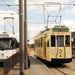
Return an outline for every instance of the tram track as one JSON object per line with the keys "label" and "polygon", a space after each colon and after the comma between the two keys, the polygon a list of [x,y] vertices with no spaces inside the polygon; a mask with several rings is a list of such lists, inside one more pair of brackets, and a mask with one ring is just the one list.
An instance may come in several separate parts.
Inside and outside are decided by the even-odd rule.
{"label": "tram track", "polygon": [[56,75],[75,75],[75,70],[72,69],[67,67],[63,68],[60,68],[56,67],[58,68],[54,67],[50,67],[49,69]]}
{"label": "tram track", "polygon": [[75,75],[75,59],[73,59],[73,61],[69,63],[61,64],[51,64],[50,62],[46,63],[48,62],[43,62],[49,69],[50,71],[54,73],[54,75]]}
{"label": "tram track", "polygon": [[[75,75],[75,70],[72,69],[68,67],[65,67],[65,70],[65,71],[61,69],[64,69],[64,68],[60,69],[62,68],[54,68],[57,70],[63,74],[63,75]],[[70,74],[70,73],[71,73],[72,74]]]}
{"label": "tram track", "polygon": [[[47,65],[48,68],[56,75],[75,75],[75,67],[73,63],[70,64],[69,62],[68,64],[60,65],[53,66],[55,65],[51,66],[53,65]],[[71,65],[72,65],[72,66],[71,67]]]}
{"label": "tram track", "polygon": [[66,68],[70,69],[70,70],[75,72],[75,70],[71,68],[67,67]]}
{"label": "tram track", "polygon": [[73,59],[72,62],[63,64],[51,64],[50,62],[46,63],[48,62],[43,62],[49,69],[52,73],[53,72],[54,75],[75,75],[75,59]]}
{"label": "tram track", "polygon": [[63,74],[63,75],[67,75],[67,74],[57,68],[54,68],[57,70]]}

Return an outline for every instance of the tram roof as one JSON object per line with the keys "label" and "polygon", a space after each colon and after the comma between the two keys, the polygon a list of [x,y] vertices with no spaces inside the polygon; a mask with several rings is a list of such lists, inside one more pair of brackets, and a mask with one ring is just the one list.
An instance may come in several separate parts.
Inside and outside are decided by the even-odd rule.
{"label": "tram roof", "polygon": [[40,35],[44,33],[47,33],[47,31],[54,32],[69,32],[70,31],[69,28],[63,25],[61,26],[57,26],[57,25],[51,28],[48,28],[42,31],[41,30],[39,34],[35,36],[35,38]]}
{"label": "tram roof", "polygon": [[0,33],[0,38],[5,38],[16,39],[17,41],[16,35],[15,34],[11,35],[5,32],[4,31],[1,35]]}
{"label": "tram roof", "polygon": [[50,30],[50,28],[48,28],[42,31],[39,31],[41,32],[37,35],[36,36],[36,37],[45,32]]}

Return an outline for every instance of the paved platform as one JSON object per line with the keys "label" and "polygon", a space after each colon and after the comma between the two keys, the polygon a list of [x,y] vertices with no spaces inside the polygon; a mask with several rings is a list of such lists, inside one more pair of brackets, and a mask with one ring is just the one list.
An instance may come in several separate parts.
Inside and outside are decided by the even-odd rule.
{"label": "paved platform", "polygon": [[[30,57],[31,64],[30,68],[24,70],[24,74],[27,75],[54,75],[44,64],[35,58],[31,56]],[[14,69],[10,70],[11,71],[7,74],[9,75],[20,75],[20,67],[19,63],[15,65]]]}

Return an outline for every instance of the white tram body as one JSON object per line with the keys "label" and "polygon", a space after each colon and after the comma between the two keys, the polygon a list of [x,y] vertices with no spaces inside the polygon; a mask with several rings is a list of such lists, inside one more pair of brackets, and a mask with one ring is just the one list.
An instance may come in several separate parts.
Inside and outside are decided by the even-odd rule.
{"label": "white tram body", "polygon": [[9,34],[5,33],[1,34],[0,35],[0,62],[1,62],[6,59],[7,59],[18,52],[19,52],[19,48],[17,38],[16,40],[15,35],[14,33],[11,37]]}
{"label": "white tram body", "polygon": [[73,61],[72,60],[72,55],[71,40],[71,31],[69,30],[70,29],[64,26],[59,27],[61,26],[56,26],[53,28],[47,29],[38,35],[36,36],[34,42],[35,40],[34,44],[35,42],[35,55],[40,58],[47,61],[57,63],[65,63]]}

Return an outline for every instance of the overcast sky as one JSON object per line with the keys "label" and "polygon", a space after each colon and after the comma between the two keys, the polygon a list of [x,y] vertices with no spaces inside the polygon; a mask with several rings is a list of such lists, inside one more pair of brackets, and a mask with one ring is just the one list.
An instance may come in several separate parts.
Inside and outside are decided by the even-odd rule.
{"label": "overcast sky", "polygon": [[[71,31],[75,31],[75,7],[74,3],[75,5],[75,0],[27,0],[27,13],[28,29],[28,37],[29,35],[28,39],[31,41],[28,43],[32,43],[35,41],[33,41],[35,36],[41,31],[44,30],[47,25],[47,23],[49,28],[52,27],[57,24],[65,25],[69,27]],[[19,13],[19,7],[17,6],[12,6],[14,3],[14,5],[16,5],[20,2],[17,2],[20,0],[0,0],[0,33],[4,31],[4,28],[8,33],[12,33],[12,26],[14,22],[14,30],[16,35],[19,36],[19,16],[18,11]],[[15,19],[10,18],[12,19],[8,19],[5,17],[12,17]],[[10,6],[6,6],[9,4],[12,5]],[[44,8],[43,6],[44,3]],[[60,17],[61,15],[61,19]],[[47,22],[48,20],[48,24]],[[5,29],[4,27],[5,25]],[[3,4],[5,5],[2,5]],[[12,14],[13,13],[15,14]],[[5,18],[7,19],[4,19]]]}

